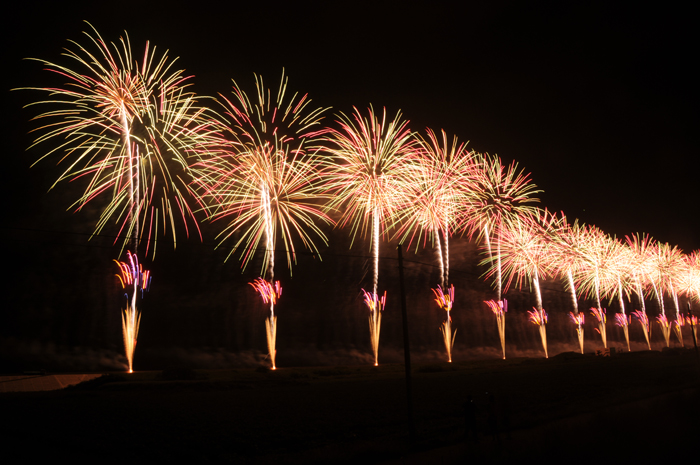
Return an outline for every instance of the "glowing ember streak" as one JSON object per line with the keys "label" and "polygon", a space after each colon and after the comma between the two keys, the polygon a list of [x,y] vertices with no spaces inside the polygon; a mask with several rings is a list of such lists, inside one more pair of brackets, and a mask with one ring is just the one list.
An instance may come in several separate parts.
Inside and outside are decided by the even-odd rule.
{"label": "glowing ember streak", "polygon": [[[64,180],[87,179],[87,187],[82,195],[71,207],[79,211],[95,198],[106,198],[94,234],[99,234],[107,227],[113,227],[124,248],[130,243],[137,254],[139,242],[147,241],[146,253],[154,253],[159,230],[165,233],[170,223],[175,244],[177,239],[174,228],[175,216],[181,216],[188,235],[190,221],[198,228],[192,209],[188,184],[190,158],[197,158],[213,144],[213,120],[210,111],[197,102],[195,94],[187,89],[191,82],[182,70],[174,70],[174,63],[165,52],[160,56],[146,43],[142,63],[133,55],[128,35],[123,36],[117,44],[105,42],[96,30],[88,23],[92,31],[85,32],[87,47],[71,40],[72,48],[65,48],[64,56],[74,65],[63,65],[40,59],[31,59],[45,65],[46,69],[68,82],[56,87],[24,88],[48,93],[49,99],[32,104],[51,107],[33,120],[48,122],[33,131],[40,132],[32,147],[50,142],[56,144],[39,160],[64,152],[58,163],[67,163],[67,167],[51,187]],[[160,216],[163,220],[160,228],[157,220]]]}
{"label": "glowing ember streak", "polygon": [[616,325],[623,329],[628,348],[628,351],[630,351],[629,338],[629,325],[631,322],[631,316],[626,315],[622,313],[615,314]]}
{"label": "glowing ember streak", "polygon": [[125,348],[125,353],[128,361],[129,373],[133,373],[133,359],[134,351],[136,346],[141,316],[137,306],[137,296],[143,297],[143,292],[150,290],[151,277],[148,270],[144,270],[136,255],[127,251],[128,262],[122,262],[115,260],[119,268],[119,274],[116,275],[119,279],[123,289],[125,289],[126,307],[122,312],[122,316],[123,336]]}
{"label": "glowing ember streak", "polygon": [[446,295],[444,292],[439,284],[437,289],[432,289],[432,290],[436,298],[435,300],[439,307],[447,312],[447,320],[441,325],[440,329],[442,333],[448,357],[448,362],[452,362],[452,350],[456,333],[456,328],[453,333],[451,326],[451,321],[450,312],[452,309],[454,301],[454,285],[450,286]]}
{"label": "glowing ember streak", "polygon": [[569,315],[573,323],[576,324],[576,330],[580,347],[581,353],[582,355],[584,352],[584,330],[583,325],[585,322],[585,317],[584,313],[578,313],[570,312]]}
{"label": "glowing ember streak", "polygon": [[632,313],[639,322],[642,328],[649,350],[651,350],[650,343],[651,328],[649,320],[646,314],[647,313],[637,310]]}
{"label": "glowing ember streak", "polygon": [[666,345],[668,348],[670,345],[670,324],[665,314],[663,314],[656,317],[657,321],[660,326],[665,339]]}
{"label": "glowing ember streak", "polygon": [[606,315],[606,310],[599,308],[590,308],[591,314],[595,317],[598,322],[598,328],[595,328],[596,332],[597,330],[601,336],[604,346],[607,350],[607,343],[606,324],[607,320]]}
{"label": "glowing ember streak", "polygon": [[374,365],[378,367],[378,351],[381,323],[381,314],[385,307],[386,299],[386,291],[380,299],[376,293],[369,293],[363,289],[365,303],[370,310],[369,323],[371,342],[375,361]]}
{"label": "glowing ember streak", "polygon": [[275,281],[274,285],[264,279],[259,277],[253,282],[249,283],[261,296],[265,304],[269,303],[271,312],[269,317],[265,320],[268,351],[270,357],[272,370],[276,370],[276,323],[277,317],[274,313],[274,307],[283,292],[279,281]]}
{"label": "glowing ember streak", "polygon": [[548,316],[545,310],[541,309],[533,308],[533,310],[527,312],[529,316],[529,321],[539,326],[538,327],[543,347],[545,353],[545,357],[548,358],[547,344],[546,331],[546,327]]}
{"label": "glowing ember streak", "polygon": [[497,302],[493,300],[485,301],[485,302],[496,316],[497,326],[499,333],[503,356],[503,360],[506,358],[505,351],[505,315],[507,312],[507,300],[506,299]]}

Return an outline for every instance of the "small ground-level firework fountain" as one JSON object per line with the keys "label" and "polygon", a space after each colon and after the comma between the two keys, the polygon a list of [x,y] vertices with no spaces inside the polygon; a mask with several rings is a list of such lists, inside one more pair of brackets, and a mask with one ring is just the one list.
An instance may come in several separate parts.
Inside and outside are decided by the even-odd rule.
{"label": "small ground-level firework fountain", "polygon": [[261,296],[265,304],[270,304],[270,316],[265,320],[268,350],[271,362],[271,369],[276,371],[276,322],[277,318],[274,312],[274,307],[281,295],[282,291],[279,281],[275,281],[273,284],[264,279],[259,277],[254,282],[249,283]]}
{"label": "small ground-level firework fountain", "polygon": [[544,309],[540,310],[533,308],[533,310],[527,312],[529,316],[529,321],[539,326],[538,327],[543,347],[545,354],[545,358],[548,358],[547,342],[546,331],[546,327],[548,316]]}
{"label": "small ground-level firework fountain", "polygon": [[682,314],[678,313],[676,319],[673,324],[673,328],[676,335],[681,345],[681,347],[684,347],[684,345],[682,333],[683,326],[685,325],[685,320]]}
{"label": "small ground-level firework fountain", "polygon": [[365,303],[368,307],[370,311],[369,320],[369,324],[371,343],[374,355],[375,366],[378,366],[378,349],[381,325],[381,314],[385,307],[386,299],[386,291],[381,298],[375,293],[369,293],[363,289]]}
{"label": "small ground-level firework fountain", "polygon": [[595,328],[600,335],[605,349],[607,349],[607,341],[606,324],[607,320],[606,315],[606,309],[591,307],[590,311],[593,316],[598,322],[598,328]]}
{"label": "small ground-level firework fountain", "polygon": [[452,350],[456,333],[456,329],[452,332],[450,312],[452,309],[454,301],[454,286],[451,285],[446,295],[443,291],[442,288],[439,284],[438,288],[432,290],[436,298],[435,300],[439,307],[446,311],[447,315],[446,321],[442,323],[440,330],[443,336],[445,346],[448,358],[448,362],[452,363]]}
{"label": "small ground-level firework fountain", "polygon": [[694,340],[697,341],[697,335],[698,317],[693,315],[691,316],[686,316],[685,318],[686,322],[691,328],[692,333],[694,337]]}
{"label": "small ground-level firework fountain", "polygon": [[670,347],[670,333],[671,329],[670,324],[665,314],[660,314],[662,315],[657,316],[657,321],[661,329],[667,347]]}
{"label": "small ground-level firework fountain", "polygon": [[632,313],[639,322],[642,327],[645,338],[648,345],[648,349],[651,350],[650,341],[651,332],[651,328],[650,323],[648,317],[645,312],[637,310]]}
{"label": "small ground-level firework fountain", "polygon": [[143,299],[143,292],[148,291],[150,287],[151,277],[148,270],[143,270],[142,264],[139,264],[137,256],[127,251],[128,261],[126,262],[115,261],[119,267],[119,274],[116,275],[119,279],[123,289],[125,290],[126,303],[125,307],[122,311],[122,321],[125,352],[128,361],[129,373],[133,373],[133,357],[138,335],[141,316],[137,304],[137,299],[139,295]]}
{"label": "small ground-level firework fountain", "polygon": [[584,330],[583,325],[585,322],[585,317],[584,313],[578,313],[570,312],[570,317],[572,321],[576,326],[576,330],[581,352],[582,355],[584,352]]}
{"label": "small ground-level firework fountain", "polygon": [[623,330],[629,353],[631,351],[629,341],[629,325],[631,322],[631,316],[626,315],[622,313],[615,314],[616,325],[622,328]]}
{"label": "small ground-level firework fountain", "polygon": [[499,301],[490,300],[485,302],[496,316],[497,326],[499,334],[502,350],[503,359],[507,358],[506,357],[505,352],[505,314],[507,311],[507,301],[508,300],[504,299]]}

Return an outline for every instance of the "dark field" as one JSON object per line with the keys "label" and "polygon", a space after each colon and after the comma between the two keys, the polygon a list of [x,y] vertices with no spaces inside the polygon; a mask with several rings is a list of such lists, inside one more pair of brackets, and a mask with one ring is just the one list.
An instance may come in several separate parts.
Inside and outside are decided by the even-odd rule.
{"label": "dark field", "polygon": [[[700,414],[700,365],[694,351],[675,349],[662,352],[634,352],[605,357],[564,353],[548,360],[520,358],[413,366],[414,440],[410,440],[407,420],[404,369],[402,365],[281,368],[275,372],[259,369],[196,371],[181,369],[131,374],[112,374],[62,391],[2,394],[0,402],[4,420],[1,431],[4,457],[22,456],[25,463],[65,458],[78,463],[363,463],[524,463],[535,460],[541,463],[633,463],[697,463]],[[476,404],[476,434],[466,438],[463,405],[470,394]]]}

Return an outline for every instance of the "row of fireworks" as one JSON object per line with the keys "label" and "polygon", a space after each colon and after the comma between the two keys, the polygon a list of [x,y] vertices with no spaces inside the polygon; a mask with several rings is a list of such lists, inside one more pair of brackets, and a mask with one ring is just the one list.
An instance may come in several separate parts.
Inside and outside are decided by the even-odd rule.
{"label": "row of fireworks", "polygon": [[322,123],[328,108],[313,107],[307,94],[290,93],[284,73],[276,92],[265,87],[262,77],[256,76],[256,94],[251,98],[234,81],[232,99],[220,94],[219,99],[196,96],[189,88],[192,80],[181,70],[176,70],[166,51],[160,56],[147,42],[141,61],[133,55],[127,35],[115,43],[106,43],[94,28],[86,34],[88,46],[73,43],[64,53],[69,65],[36,59],[63,82],[54,86],[25,88],[49,94],[49,98],[31,104],[49,107],[34,119],[42,123],[32,147],[52,144],[39,160],[63,151],[62,161],[68,165],[57,181],[80,179],[87,187],[74,206],[76,210],[99,198],[105,203],[95,233],[113,226],[122,238],[121,251],[131,247],[127,262],[120,262],[120,278],[127,297],[123,319],[124,342],[131,371],[140,318],[137,299],[151,282],[138,260],[139,251],[154,258],[160,235],[169,230],[176,239],[175,217],[181,218],[186,234],[199,230],[198,216],[225,223],[217,238],[231,244],[245,268],[259,248],[264,250],[261,277],[251,284],[271,310],[266,321],[268,348],[274,370],[277,321],[274,309],[282,289],[274,275],[275,250],[284,250],[290,270],[296,259],[295,241],[318,254],[317,241],[328,244],[321,225],[349,226],[352,238],[369,235],[374,264],[372,289],[363,293],[370,312],[370,332],[376,365],[382,312],[387,296],[378,294],[378,264],[380,237],[392,237],[417,246],[431,242],[438,252],[441,275],[434,297],[448,315],[441,329],[450,361],[455,332],[450,325],[455,289],[449,283],[449,240],[456,234],[483,239],[489,278],[493,277],[498,298],[489,304],[496,314],[503,345],[505,303],[502,294],[512,282],[533,284],[537,303],[530,318],[539,325],[546,354],[545,314],[539,288],[540,280],[561,275],[572,294],[573,318],[584,319],[577,306],[577,291],[596,298],[598,312],[602,312],[601,297],[620,299],[622,321],[629,322],[622,297],[637,293],[642,303],[640,322],[647,318],[643,295],[655,294],[664,319],[663,294],[671,295],[676,305],[676,322],[683,322],[677,300],[680,292],[700,301],[700,251],[685,255],[675,247],[653,241],[648,235],[635,235],[622,242],[589,225],[570,224],[565,217],[535,207],[537,188],[515,162],[505,167],[499,157],[473,152],[456,138],[427,129],[424,136],[410,131],[400,112],[392,119],[370,107],[366,114],[356,109],[350,115],[338,113],[334,127]]}

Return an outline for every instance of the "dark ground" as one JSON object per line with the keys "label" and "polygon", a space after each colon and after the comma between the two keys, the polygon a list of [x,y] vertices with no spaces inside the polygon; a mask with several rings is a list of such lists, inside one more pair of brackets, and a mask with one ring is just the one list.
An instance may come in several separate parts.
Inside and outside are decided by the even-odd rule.
{"label": "dark ground", "polygon": [[[68,457],[72,462],[123,463],[385,463],[510,463],[534,461],[541,463],[614,463],[676,463],[697,460],[698,422],[700,418],[700,365],[693,350],[675,350],[634,352],[605,357],[564,353],[550,359],[516,358],[413,366],[415,440],[409,441],[406,411],[406,396],[403,365],[284,368],[274,372],[258,369],[196,371],[177,369],[128,375],[115,373],[62,391],[34,393],[8,393],[0,396],[0,408],[5,419],[0,429],[5,457],[24,456],[28,462]],[[477,437],[465,439],[463,406],[469,394],[475,400]]]}

